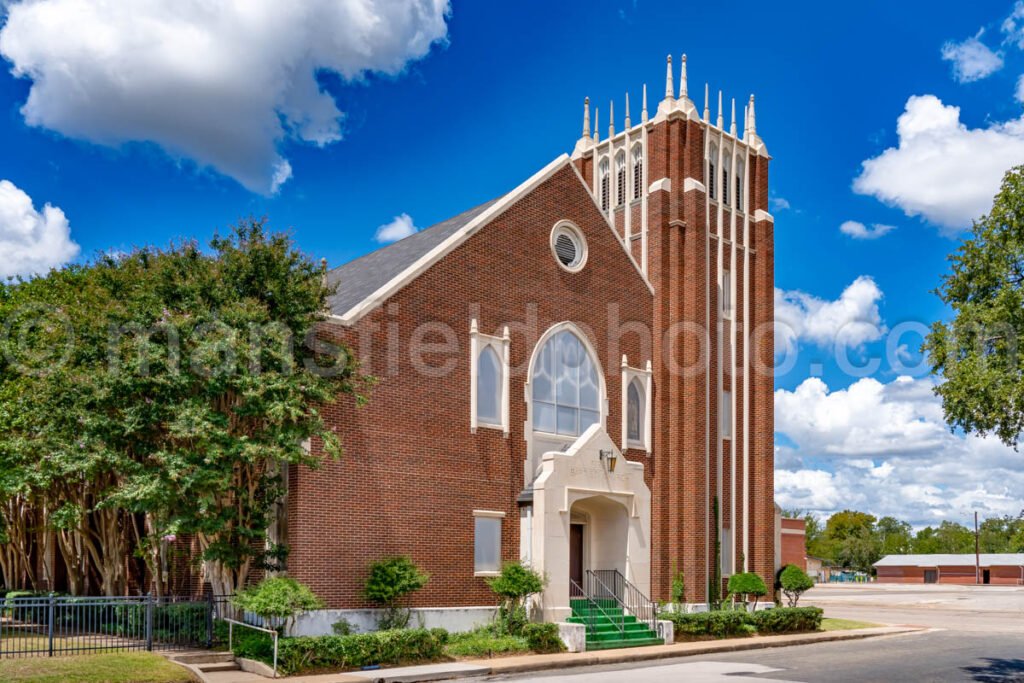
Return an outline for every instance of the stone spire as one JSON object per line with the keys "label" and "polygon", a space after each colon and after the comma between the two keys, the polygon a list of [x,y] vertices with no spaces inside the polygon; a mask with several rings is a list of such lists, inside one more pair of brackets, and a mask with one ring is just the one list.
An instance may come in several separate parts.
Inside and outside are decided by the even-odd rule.
{"label": "stone spire", "polygon": [[709,87],[707,83],[705,85],[705,99],[703,113],[703,118],[704,122],[709,122]]}
{"label": "stone spire", "polygon": [[631,127],[630,106],[629,95],[626,91],[625,98],[625,117],[624,126],[627,131]]}
{"label": "stone spire", "polygon": [[594,126],[593,139],[595,143],[599,141],[599,108],[595,107],[594,118]]}
{"label": "stone spire", "polygon": [[582,137],[590,137],[590,118],[589,97],[585,97],[584,109],[583,118],[583,124]]}
{"label": "stone spire", "polygon": [[723,91],[719,90],[718,97],[718,111],[716,124],[719,129],[724,129],[724,123],[722,97],[722,92]]}
{"label": "stone spire", "polygon": [[749,109],[749,123],[751,142],[756,135],[756,124],[755,101],[754,95],[751,94],[748,107]]}
{"label": "stone spire", "polygon": [[679,99],[684,100],[688,98],[687,62],[686,53],[681,56],[681,69],[679,93]]}
{"label": "stone spire", "polygon": [[670,54],[667,58],[666,85],[665,90],[665,99],[670,99],[674,98],[673,76],[672,69],[672,58]]}
{"label": "stone spire", "polygon": [[736,115],[736,107],[735,98],[731,98],[731,115],[730,134],[735,138],[737,134]]}
{"label": "stone spire", "polygon": [[610,103],[609,120],[609,138],[614,137],[614,104],[612,100]]}
{"label": "stone spire", "polygon": [[647,87],[644,83],[642,93],[642,108],[641,119],[645,124],[648,120],[647,101]]}

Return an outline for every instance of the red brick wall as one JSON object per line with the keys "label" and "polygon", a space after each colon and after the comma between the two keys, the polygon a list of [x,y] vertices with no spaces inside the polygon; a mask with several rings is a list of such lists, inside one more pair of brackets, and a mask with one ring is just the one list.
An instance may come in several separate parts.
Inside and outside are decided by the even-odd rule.
{"label": "red brick wall", "polygon": [[[289,509],[289,574],[308,584],[333,607],[362,606],[359,594],[369,561],[393,554],[408,554],[433,577],[413,601],[420,606],[486,605],[495,602],[483,579],[473,577],[474,509],[504,511],[502,554],[507,561],[519,558],[519,522],[516,498],[523,488],[525,402],[523,384],[537,337],[558,322],[570,320],[586,331],[603,364],[609,405],[608,432],[618,441],[621,418],[620,356],[626,352],[632,366],[645,366],[639,335],[630,332],[617,341],[608,332],[616,316],[621,327],[634,322],[649,330],[653,296],[571,168],[565,167],[350,329],[331,328],[359,350],[368,371],[380,378],[367,405],[359,409],[346,397],[325,409],[325,416],[342,438],[347,454],[317,471],[292,470]],[[499,335],[504,324],[512,324],[510,411],[511,436],[486,428],[470,433],[470,319],[478,318],[481,332]],[[425,324],[444,324],[454,331],[456,352],[426,356],[429,365],[451,369],[428,378],[416,370],[408,355],[410,336]],[[580,273],[568,273],[555,262],[549,246],[551,228],[560,219],[571,219],[582,229],[590,250],[586,267]],[[656,472],[644,453],[627,450],[626,457],[645,462],[649,482]],[[389,335],[401,353],[388,361]],[[442,341],[441,333],[433,333],[425,341]]]}
{"label": "red brick wall", "polygon": [[806,571],[806,548],[805,523],[804,519],[782,518],[781,523],[782,532],[781,537],[781,562],[783,566],[793,564]]}

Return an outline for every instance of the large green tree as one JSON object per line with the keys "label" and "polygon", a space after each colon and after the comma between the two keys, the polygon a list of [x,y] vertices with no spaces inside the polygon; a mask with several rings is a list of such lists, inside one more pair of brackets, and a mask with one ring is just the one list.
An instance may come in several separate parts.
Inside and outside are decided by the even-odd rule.
{"label": "large green tree", "polygon": [[937,293],[954,314],[950,321],[934,323],[924,345],[936,374],[945,380],[935,389],[941,397],[947,421],[952,425],[977,434],[993,434],[1006,444],[1016,447],[1024,425],[1024,368],[1018,359],[1020,343],[1024,336],[1024,166],[1007,171],[989,214],[975,221],[969,235],[950,257],[951,271],[944,277]]}
{"label": "large green tree", "polygon": [[320,267],[295,249],[287,235],[269,233],[261,221],[250,220],[211,242],[208,252],[189,242],[163,250],[145,249],[6,286],[0,300],[0,319],[8,321],[0,346],[0,469],[19,467],[17,476],[0,478],[0,503],[29,499],[49,531],[55,532],[66,561],[87,558],[83,583],[94,571],[105,594],[125,591],[124,557],[133,547],[158,574],[160,547],[167,539],[186,533],[195,539],[206,577],[217,594],[231,594],[244,585],[251,571],[279,553],[267,547],[267,529],[275,503],[283,493],[282,468],[291,465],[317,466],[324,456],[338,455],[341,444],[321,418],[320,407],[346,392],[361,400],[365,379],[343,349],[316,337],[329,292]]}

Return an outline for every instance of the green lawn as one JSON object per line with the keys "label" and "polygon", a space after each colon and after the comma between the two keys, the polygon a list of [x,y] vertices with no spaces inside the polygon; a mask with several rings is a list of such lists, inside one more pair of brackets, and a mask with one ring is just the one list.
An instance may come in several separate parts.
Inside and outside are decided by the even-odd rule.
{"label": "green lawn", "polygon": [[830,618],[823,618],[821,628],[824,631],[829,631],[850,630],[878,627],[882,624],[844,619]]}
{"label": "green lawn", "polygon": [[100,654],[60,657],[36,657],[13,659],[0,659],[0,679],[6,683],[64,683],[70,681],[78,683],[191,683],[195,680],[187,670],[168,661],[164,657],[149,653],[133,653]]}

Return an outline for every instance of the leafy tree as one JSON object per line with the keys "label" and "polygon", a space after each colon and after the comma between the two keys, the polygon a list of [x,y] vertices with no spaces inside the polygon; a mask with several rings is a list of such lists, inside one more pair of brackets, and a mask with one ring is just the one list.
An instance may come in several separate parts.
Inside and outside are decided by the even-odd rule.
{"label": "leafy tree", "polygon": [[790,564],[785,567],[781,573],[780,578],[781,587],[783,592],[786,596],[789,607],[795,607],[801,595],[814,586],[814,582],[805,572],[795,565]]}
{"label": "leafy tree", "polygon": [[409,596],[424,587],[429,579],[429,574],[422,572],[408,556],[398,556],[383,559],[371,564],[364,588],[364,598],[383,607],[385,611],[378,624],[382,630],[407,628],[410,620],[411,610],[408,605]]}
{"label": "leafy tree", "polygon": [[292,578],[284,577],[276,577],[263,580],[257,585],[242,590],[233,597],[231,602],[237,609],[255,614],[278,624],[282,633],[287,633],[294,619],[303,611],[320,609],[325,605],[313,592],[310,588]]}
{"label": "leafy tree", "polygon": [[974,551],[974,532],[961,524],[945,520],[936,528],[926,527],[918,532],[913,543],[914,552],[921,554],[951,554],[970,553]]}
{"label": "leafy tree", "polygon": [[881,557],[879,541],[869,528],[862,527],[852,531],[849,535],[837,540],[835,546],[836,550],[835,559],[840,565],[868,573],[874,572],[873,564]]}
{"label": "leafy tree", "polygon": [[949,258],[951,271],[943,277],[936,294],[954,311],[952,321],[934,323],[923,347],[931,361],[934,372],[945,379],[935,390],[941,398],[947,422],[968,432],[982,435],[993,434],[1007,445],[1016,447],[1024,427],[1024,368],[1017,358],[1024,328],[1024,167],[1016,167],[1007,172],[989,213],[974,222],[969,235]]}
{"label": "leafy tree", "polygon": [[1024,540],[1024,520],[1021,516],[1013,517],[1008,516],[989,518],[981,522],[979,526],[979,541],[980,551],[984,553],[1006,553],[1021,552],[1017,543],[1018,537]]}
{"label": "leafy tree", "polygon": [[545,585],[545,578],[533,569],[517,562],[504,563],[499,576],[487,580],[487,584],[501,600],[498,613],[498,623],[503,632],[512,635],[520,635],[528,621],[526,601],[530,596],[541,592]]}
{"label": "leafy tree", "polygon": [[752,611],[756,610],[756,606],[759,598],[767,594],[767,588],[764,582],[758,574],[750,572],[748,573],[738,573],[730,576],[727,587],[730,594],[741,595],[746,601],[753,595],[754,601]]}
{"label": "leafy tree", "polygon": [[879,551],[882,556],[893,554],[905,554],[911,552],[913,537],[912,529],[909,523],[898,520],[890,515],[879,519],[875,527],[876,535],[878,539]]}

